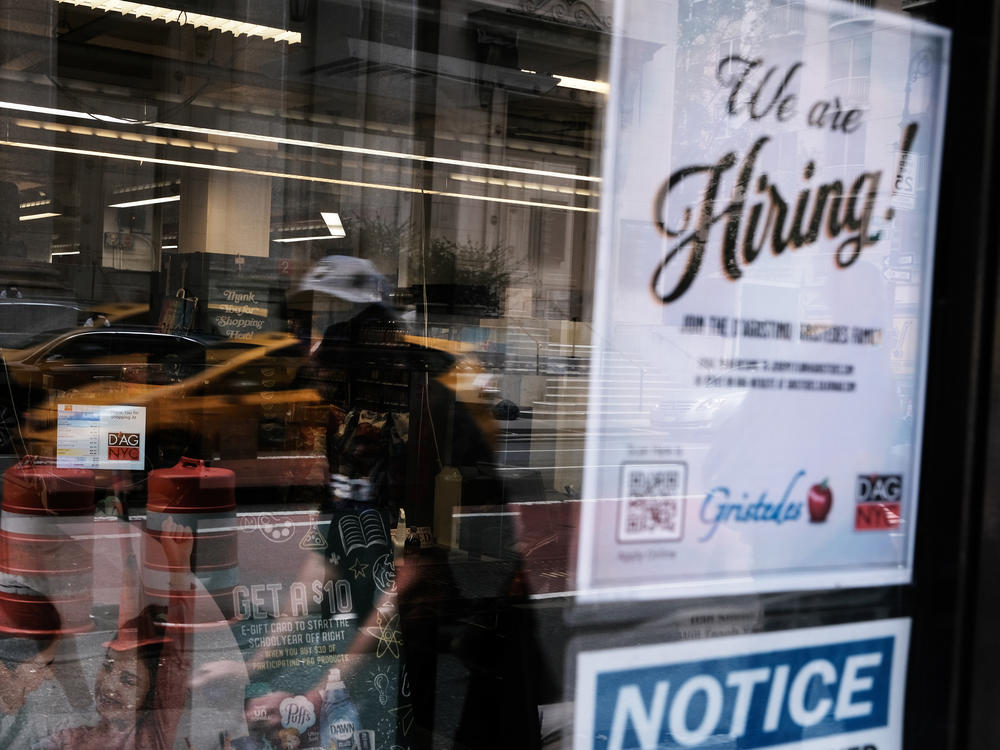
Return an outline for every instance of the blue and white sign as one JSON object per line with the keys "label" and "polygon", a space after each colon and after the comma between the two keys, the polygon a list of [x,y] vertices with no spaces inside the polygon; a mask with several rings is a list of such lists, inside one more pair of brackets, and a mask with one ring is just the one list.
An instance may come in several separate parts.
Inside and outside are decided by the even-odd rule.
{"label": "blue and white sign", "polygon": [[911,578],[941,145],[950,42],[947,31],[899,14],[838,0],[630,1],[616,3],[605,147],[577,580],[580,596],[593,599],[697,596],[906,583]]}
{"label": "blue and white sign", "polygon": [[909,618],[657,645],[584,652],[577,656],[576,715],[573,750],[666,750],[674,748],[730,748],[744,750],[900,750],[904,691],[910,626]]}

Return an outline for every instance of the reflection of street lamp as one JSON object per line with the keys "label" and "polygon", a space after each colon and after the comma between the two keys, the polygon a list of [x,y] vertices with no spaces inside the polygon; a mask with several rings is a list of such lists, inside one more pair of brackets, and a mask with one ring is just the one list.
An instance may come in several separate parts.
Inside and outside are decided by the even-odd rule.
{"label": "reflection of street lamp", "polygon": [[[910,100],[912,85],[921,78],[928,77],[932,74],[938,60],[936,47],[926,46],[911,57],[908,68],[904,93],[904,102],[901,114],[900,127],[904,131],[910,123],[912,116],[910,109]],[[893,146],[897,152],[905,146],[897,141]],[[908,143],[908,151],[914,151],[915,143]],[[920,112],[916,115],[923,115],[925,112]]]}
{"label": "reflection of street lamp", "polygon": [[936,48],[929,46],[924,48],[911,57],[908,69],[905,89],[903,109],[900,126],[905,126],[910,115],[909,108],[912,84],[921,78],[929,76],[933,70],[933,66],[937,61]]}

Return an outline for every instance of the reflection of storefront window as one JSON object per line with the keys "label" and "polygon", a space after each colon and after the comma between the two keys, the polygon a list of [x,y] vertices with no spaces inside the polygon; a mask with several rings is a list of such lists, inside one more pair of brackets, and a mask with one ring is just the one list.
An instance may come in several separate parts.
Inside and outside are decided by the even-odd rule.
{"label": "reflection of storefront window", "polygon": [[830,49],[831,85],[835,82],[843,82],[842,88],[846,94],[845,99],[853,105],[862,104],[868,101],[872,47],[872,38],[870,33],[849,38],[831,41]]}
{"label": "reflection of storefront window", "polygon": [[796,0],[771,0],[771,7],[768,19],[769,25],[776,34],[798,34],[804,32],[805,14],[804,5]]}

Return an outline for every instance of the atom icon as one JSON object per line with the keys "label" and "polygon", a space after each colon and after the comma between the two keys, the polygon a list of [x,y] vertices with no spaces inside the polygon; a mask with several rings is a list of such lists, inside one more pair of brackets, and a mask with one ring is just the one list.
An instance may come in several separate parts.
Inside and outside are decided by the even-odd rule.
{"label": "atom icon", "polygon": [[377,659],[388,653],[395,658],[400,658],[400,647],[403,642],[399,625],[399,614],[395,613],[386,620],[379,611],[377,617],[377,626],[370,626],[365,628],[367,633],[378,640],[377,653]]}

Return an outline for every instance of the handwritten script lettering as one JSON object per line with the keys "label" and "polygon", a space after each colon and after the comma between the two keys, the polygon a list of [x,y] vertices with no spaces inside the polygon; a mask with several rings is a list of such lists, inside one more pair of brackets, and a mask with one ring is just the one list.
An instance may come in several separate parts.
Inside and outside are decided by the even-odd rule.
{"label": "handwritten script lettering", "polygon": [[[654,199],[654,220],[657,230],[669,239],[680,238],[655,269],[651,284],[653,294],[665,304],[676,300],[687,291],[700,270],[712,228],[718,223],[723,222],[720,250],[724,272],[732,280],[742,277],[742,266],[752,263],[766,247],[777,256],[789,248],[795,250],[816,243],[824,230],[827,237],[834,239],[850,232],[837,248],[834,259],[838,268],[847,268],[856,261],[865,247],[875,243],[878,239],[869,235],[869,226],[882,175],[881,171],[861,172],[849,186],[839,180],[814,186],[807,185],[815,169],[814,162],[808,162],[803,173],[804,186],[793,200],[788,200],[766,174],[754,175],[757,158],[771,138],[764,136],[755,142],[739,166],[733,198],[720,211],[716,210],[722,176],[736,165],[737,153],[727,153],[715,164],[690,166],[677,171],[661,186]],[[705,181],[700,206],[685,206],[681,226],[667,226],[666,211],[667,198],[679,184],[699,178]],[[660,279],[664,270],[678,259],[683,263],[683,270],[673,288],[664,290]],[[755,185],[752,198],[747,199],[751,184]]]}
{"label": "handwritten script lettering", "polygon": [[[676,170],[660,185],[653,200],[653,223],[658,233],[672,241],[650,278],[651,294],[664,305],[678,300],[691,286],[703,265],[710,242],[715,242],[725,276],[736,281],[765,248],[775,256],[814,245],[821,240],[840,240],[832,254],[834,267],[845,270],[856,262],[866,248],[878,242],[880,236],[870,230],[883,174],[881,170],[859,171],[849,178],[813,183],[817,165],[811,158],[804,164],[797,192],[779,186],[760,165],[773,137],[763,134],[742,154],[734,150],[724,154],[716,162],[689,165]],[[731,117],[758,121],[772,114],[778,123],[795,116],[797,95],[790,91],[802,63],[791,64],[782,75],[777,66],[767,67],[763,60],[731,55],[721,59],[716,71],[717,82],[730,90],[725,112]],[[813,104],[804,118],[808,126],[829,128],[848,137],[861,124],[859,110],[845,110],[836,96],[832,101],[820,100]],[[900,172],[904,166],[918,127],[915,122],[908,124],[902,139]],[[723,180],[733,184],[728,200],[721,195]],[[668,216],[668,201],[673,209],[670,216],[680,216],[673,224]],[[674,206],[676,200],[689,200],[687,205]],[[701,195],[697,201],[680,196]],[[893,209],[889,206],[885,218],[891,218]]]}

